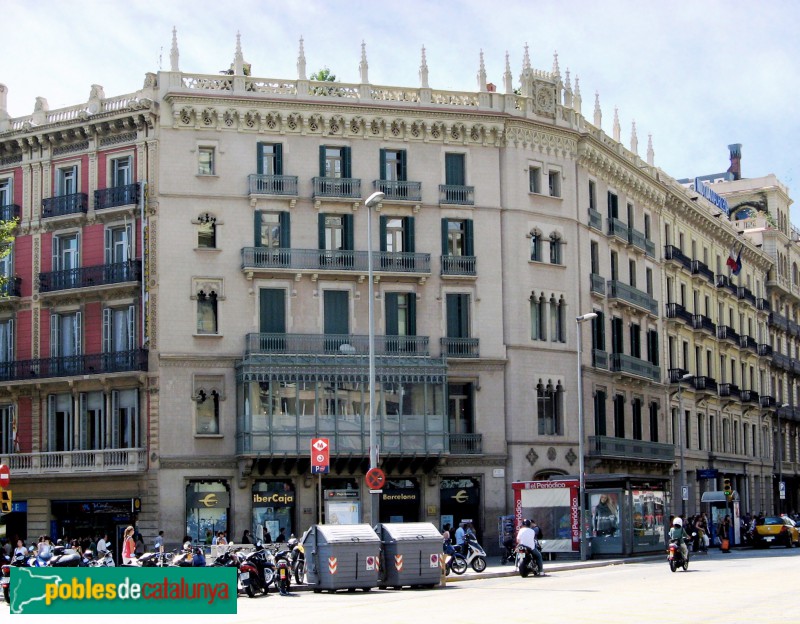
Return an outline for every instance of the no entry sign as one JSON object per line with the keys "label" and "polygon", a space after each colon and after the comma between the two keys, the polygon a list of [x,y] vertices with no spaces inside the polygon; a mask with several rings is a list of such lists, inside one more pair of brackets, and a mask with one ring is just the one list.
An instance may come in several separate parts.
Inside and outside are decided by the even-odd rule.
{"label": "no entry sign", "polygon": [[7,488],[10,483],[10,468],[6,465],[0,465],[0,488]]}
{"label": "no entry sign", "polygon": [[367,485],[370,490],[381,490],[386,480],[384,472],[379,468],[371,468],[366,474],[365,480]]}

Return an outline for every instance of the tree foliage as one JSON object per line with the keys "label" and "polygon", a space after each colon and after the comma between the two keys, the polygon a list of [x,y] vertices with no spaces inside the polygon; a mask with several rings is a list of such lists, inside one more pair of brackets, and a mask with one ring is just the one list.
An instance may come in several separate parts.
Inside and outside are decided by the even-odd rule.
{"label": "tree foliage", "polygon": [[326,66],[310,75],[310,81],[331,82],[336,82],[336,75],[331,73],[331,70]]}
{"label": "tree foliage", "polygon": [[[14,234],[18,221],[16,218],[8,221],[0,221],[0,260],[6,257],[12,252],[12,245],[15,237]],[[0,275],[0,298],[4,298],[8,296],[4,288],[10,276]]]}

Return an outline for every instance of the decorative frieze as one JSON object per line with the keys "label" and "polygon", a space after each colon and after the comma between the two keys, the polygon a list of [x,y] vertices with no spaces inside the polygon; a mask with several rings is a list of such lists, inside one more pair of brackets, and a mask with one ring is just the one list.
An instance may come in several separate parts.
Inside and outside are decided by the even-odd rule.
{"label": "decorative frieze", "polygon": [[138,135],[136,131],[127,132],[119,134],[101,138],[99,142],[99,147],[104,147],[126,143],[135,141]]}
{"label": "decorative frieze", "polygon": [[62,155],[87,150],[89,147],[89,141],[87,140],[75,144],[67,145],[60,146],[53,148],[52,153],[53,157],[61,156]]}

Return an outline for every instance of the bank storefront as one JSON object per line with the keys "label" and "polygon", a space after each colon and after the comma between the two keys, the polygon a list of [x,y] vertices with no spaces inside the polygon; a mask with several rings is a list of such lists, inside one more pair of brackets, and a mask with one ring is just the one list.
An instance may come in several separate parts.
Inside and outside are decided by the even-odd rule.
{"label": "bank storefront", "polygon": [[281,480],[256,480],[252,487],[252,501],[251,534],[255,539],[263,541],[276,541],[282,529],[287,540],[292,534],[297,535],[297,529],[295,525],[297,497],[292,480]]}

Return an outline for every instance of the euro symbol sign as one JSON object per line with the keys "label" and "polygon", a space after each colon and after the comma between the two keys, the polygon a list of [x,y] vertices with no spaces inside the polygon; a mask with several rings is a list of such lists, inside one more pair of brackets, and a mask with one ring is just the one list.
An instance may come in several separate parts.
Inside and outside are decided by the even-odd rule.
{"label": "euro symbol sign", "polygon": [[203,498],[198,501],[203,504],[206,508],[215,507],[218,501],[216,494],[210,493]]}
{"label": "euro symbol sign", "polygon": [[457,503],[463,503],[467,502],[468,498],[468,495],[465,490],[461,490],[457,492],[458,493],[451,498],[455,499]]}

